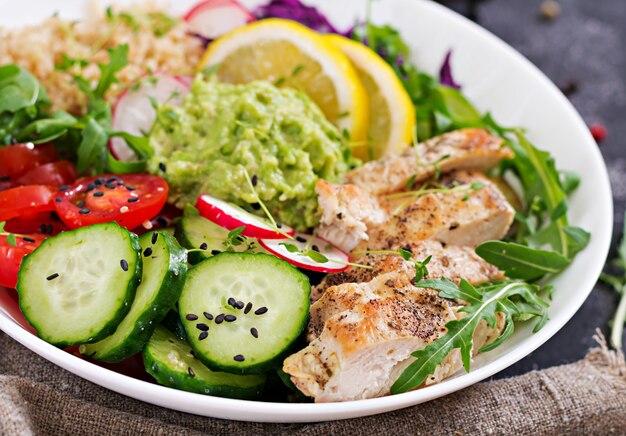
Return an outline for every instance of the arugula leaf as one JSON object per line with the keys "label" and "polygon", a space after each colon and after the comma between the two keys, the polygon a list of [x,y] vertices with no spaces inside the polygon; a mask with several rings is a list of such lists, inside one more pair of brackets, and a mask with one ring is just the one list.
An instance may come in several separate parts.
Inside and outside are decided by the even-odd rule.
{"label": "arugula leaf", "polygon": [[111,85],[117,81],[116,76],[117,73],[128,64],[128,44],[123,44],[108,50],[109,56],[109,62],[105,64],[98,64],[98,68],[100,69],[100,78],[96,87],[92,95],[97,98],[102,98]]}
{"label": "arugula leaf", "polygon": [[106,146],[108,138],[102,126],[92,118],[88,118],[81,135],[82,139],[77,150],[77,171],[82,173],[91,168],[95,174],[100,174],[104,172],[104,159],[106,156]]}
{"label": "arugula leaf", "polygon": [[35,143],[42,143],[49,142],[67,133],[68,129],[75,127],[78,121],[75,117],[63,111],[57,111],[47,118],[36,120],[26,126],[15,135],[16,140],[22,142],[28,141]]}
{"label": "arugula leaf", "polygon": [[437,290],[442,298],[465,300],[469,304],[458,309],[467,315],[463,318],[450,321],[446,324],[446,334],[424,348],[416,351],[412,355],[415,359],[392,385],[391,390],[393,394],[402,393],[420,386],[453,349],[460,348],[464,369],[469,372],[472,354],[473,336],[480,321],[484,320],[493,328],[497,321],[496,311],[505,315],[505,327],[503,333],[495,342],[484,347],[481,351],[492,349],[508,338],[514,331],[514,319],[529,319],[534,317],[539,318],[535,328],[541,328],[547,318],[547,304],[536,295],[541,288],[527,283],[516,281],[503,281],[475,287],[462,279],[459,286],[445,279],[421,281],[416,285]]}
{"label": "arugula leaf", "polygon": [[559,272],[569,265],[570,260],[555,251],[542,250],[511,242],[499,241],[488,241],[477,246],[475,251],[481,258],[503,270],[508,277],[516,279],[531,280],[536,280],[547,274],[555,274]]}

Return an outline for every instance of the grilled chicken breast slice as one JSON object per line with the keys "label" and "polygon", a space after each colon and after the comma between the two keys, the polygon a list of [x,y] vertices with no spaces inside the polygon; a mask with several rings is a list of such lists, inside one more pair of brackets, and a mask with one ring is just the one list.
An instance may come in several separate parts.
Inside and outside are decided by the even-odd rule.
{"label": "grilled chicken breast slice", "polygon": [[[368,240],[360,242],[355,251],[384,250],[395,250],[422,240],[433,239],[450,245],[475,246],[485,241],[501,239],[508,231],[514,217],[514,210],[500,191],[488,178],[478,172],[456,171],[449,176],[464,185],[446,191],[426,194],[407,201],[407,197],[381,200],[381,206],[388,211],[388,218],[381,224],[368,226]],[[477,190],[470,186],[477,181],[483,186]]]}
{"label": "grilled chicken breast slice", "polygon": [[319,225],[316,230],[317,235],[331,242],[345,251],[350,251],[362,241],[368,239],[367,232],[368,226],[382,223],[386,218],[386,214],[380,207],[376,198],[370,194],[353,185],[348,184],[340,185],[332,184],[320,178],[316,183],[316,192],[322,213]]}
{"label": "grilled chicken breast slice", "polygon": [[[457,284],[463,278],[474,285],[504,279],[504,274],[497,268],[476,255],[472,247],[457,246],[449,245],[433,240],[428,240],[408,244],[403,247],[410,249],[414,259],[420,261],[432,255],[427,267],[429,274],[424,278],[431,279],[445,278]],[[368,282],[383,274],[396,273],[394,279],[397,287],[411,284],[415,276],[415,267],[412,261],[406,261],[399,255],[377,254],[362,254],[351,257],[351,261],[358,264],[373,267],[369,269],[352,266],[343,272],[327,275],[321,283],[312,288],[311,297],[313,302],[318,300],[327,288],[344,283],[361,283]]]}
{"label": "grilled chicken breast slice", "polygon": [[513,154],[509,148],[503,145],[502,139],[494,136],[482,129],[469,128],[458,130],[436,137],[405,150],[365,164],[349,172],[345,178],[345,182],[356,185],[361,188],[377,195],[395,192],[404,188],[411,178],[415,177],[413,182],[418,183],[431,177],[436,173],[436,165],[442,173],[458,169],[469,169],[486,170],[495,166],[503,159],[511,158]]}
{"label": "grilled chicken breast slice", "polygon": [[[316,402],[345,401],[377,397],[389,394],[390,388],[399,375],[412,361],[411,353],[426,346],[445,335],[447,322],[464,315],[458,312],[454,303],[438,296],[436,291],[416,287],[411,285],[400,287],[395,286],[403,281],[392,273],[386,273],[367,283],[347,283],[329,288],[319,301],[312,306],[310,325],[308,335],[311,342],[306,348],[284,360],[283,370],[290,375],[293,382],[304,394],[313,397]],[[453,350],[426,383],[434,383],[456,372],[462,366],[460,357]],[[486,323],[478,329],[474,339],[474,350],[478,350],[489,340],[494,340],[500,333],[503,327],[501,322],[492,330]]]}

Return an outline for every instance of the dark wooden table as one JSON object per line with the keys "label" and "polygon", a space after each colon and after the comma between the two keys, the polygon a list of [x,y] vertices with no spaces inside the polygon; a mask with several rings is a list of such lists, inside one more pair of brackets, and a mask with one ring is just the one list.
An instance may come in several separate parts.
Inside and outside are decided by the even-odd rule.
{"label": "dark wooden table", "polygon": [[[607,165],[611,180],[615,206],[613,248],[610,256],[615,255],[615,245],[620,237],[626,198],[626,2],[622,0],[560,0],[561,12],[553,21],[542,18],[540,13],[542,0],[484,0],[480,1],[442,0],[441,2],[473,19],[514,47],[534,63],[560,87],[567,90],[571,101],[588,124],[599,123],[605,125],[609,133],[607,139],[599,144]],[[517,375],[533,370],[571,362],[582,358],[594,343],[592,337],[597,326],[608,334],[608,323],[617,305],[617,294],[599,282],[582,307],[560,332],[532,354],[499,374],[495,378]]]}

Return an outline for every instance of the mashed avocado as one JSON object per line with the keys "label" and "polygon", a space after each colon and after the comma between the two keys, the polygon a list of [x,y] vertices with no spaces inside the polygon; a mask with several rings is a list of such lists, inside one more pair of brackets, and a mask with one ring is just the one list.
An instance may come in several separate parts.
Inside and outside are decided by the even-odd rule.
{"label": "mashed avocado", "polygon": [[306,95],[293,89],[279,89],[264,81],[238,85],[226,84],[197,76],[181,107],[163,106],[159,108],[157,118],[150,134],[150,143],[155,153],[148,165],[150,172],[164,176],[170,185],[170,202],[182,207],[187,203],[194,203],[201,192],[245,206],[250,210],[258,209],[255,197],[246,180],[245,172],[257,181],[255,189],[270,211],[279,221],[301,229],[314,226],[318,220],[317,212],[318,208],[314,187],[316,180],[320,178],[337,182],[348,168],[340,136],[337,130]]}

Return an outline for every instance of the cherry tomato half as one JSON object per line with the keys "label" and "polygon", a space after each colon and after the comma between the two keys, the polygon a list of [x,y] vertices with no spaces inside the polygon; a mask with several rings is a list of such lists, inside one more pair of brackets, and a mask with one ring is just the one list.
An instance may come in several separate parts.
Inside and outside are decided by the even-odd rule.
{"label": "cherry tomato half", "polygon": [[34,251],[46,237],[42,235],[28,235],[16,237],[16,246],[12,246],[7,241],[7,236],[0,236],[0,285],[11,288],[15,288],[17,281],[17,277],[21,262],[24,256]]}
{"label": "cherry tomato half", "polygon": [[77,178],[77,172],[74,164],[66,160],[62,160],[41,165],[30,170],[16,180],[16,184],[25,185],[39,184],[53,186],[60,186],[72,184]]}
{"label": "cherry tomato half", "polygon": [[31,216],[38,213],[55,210],[52,201],[56,188],[49,187],[44,185],[32,185],[28,186],[21,186],[0,191],[0,222],[13,218],[26,216],[27,215]]}
{"label": "cherry tomato half", "polygon": [[0,147],[0,179],[12,181],[34,168],[41,165],[55,161],[57,157],[56,151],[52,143],[34,145],[31,143],[26,144],[21,144],[9,145]]}
{"label": "cherry tomato half", "polygon": [[17,218],[10,219],[6,221],[5,228],[6,232],[18,234],[39,234],[53,236],[68,229],[53,212],[42,212],[31,215],[24,215]]}
{"label": "cherry tomato half", "polygon": [[73,229],[98,223],[114,221],[130,230],[159,214],[166,201],[168,192],[168,186],[164,179],[157,176],[145,174],[116,175],[104,175],[79,179],[73,186],[66,190],[59,191],[56,195],[54,206],[60,218],[69,228]]}

